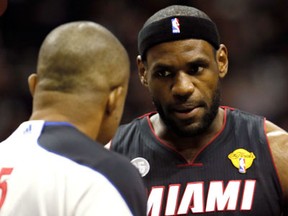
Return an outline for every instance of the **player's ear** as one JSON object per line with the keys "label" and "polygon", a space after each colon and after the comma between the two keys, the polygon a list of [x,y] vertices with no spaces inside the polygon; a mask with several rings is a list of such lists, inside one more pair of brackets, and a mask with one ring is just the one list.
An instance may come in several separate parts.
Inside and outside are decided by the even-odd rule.
{"label": "player's ear", "polygon": [[148,85],[147,78],[147,72],[144,62],[143,63],[142,59],[140,55],[138,55],[136,61],[137,66],[138,68],[138,72],[139,78],[142,84],[142,85],[146,86]]}
{"label": "player's ear", "polygon": [[218,65],[219,75],[221,78],[225,77],[226,73],[227,75],[228,69],[228,51],[225,45],[223,44],[222,43],[216,53],[216,60]]}
{"label": "player's ear", "polygon": [[32,96],[33,98],[35,90],[37,82],[37,75],[36,73],[32,73],[28,78],[28,84],[30,93]]}
{"label": "player's ear", "polygon": [[118,103],[122,103],[123,98],[124,90],[123,86],[119,86],[115,88],[109,93],[107,104],[106,107],[106,111],[109,115],[110,114],[116,109],[118,109],[119,105],[122,105]]}

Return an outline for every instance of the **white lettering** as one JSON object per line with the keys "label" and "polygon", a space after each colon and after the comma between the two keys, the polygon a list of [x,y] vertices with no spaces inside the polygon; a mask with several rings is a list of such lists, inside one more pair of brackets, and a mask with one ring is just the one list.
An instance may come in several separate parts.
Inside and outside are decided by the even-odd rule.
{"label": "white lettering", "polygon": [[227,186],[224,192],[223,191],[223,182],[221,181],[210,182],[207,200],[206,207],[206,212],[211,212],[216,210],[221,211],[226,210],[225,207],[228,210],[236,210],[236,208],[238,197],[240,186],[241,181],[237,181],[230,181]]}
{"label": "white lettering", "polygon": [[242,202],[241,206],[241,210],[251,210],[255,190],[256,180],[246,180],[245,183],[244,189]]}
{"label": "white lettering", "polygon": [[[223,211],[236,211],[238,206],[240,206],[240,210],[251,210],[253,202],[256,185],[256,180],[244,180],[244,187],[241,187],[241,182],[243,185],[243,181],[239,180],[232,180],[227,183],[226,188],[223,181],[212,181],[210,182],[206,199],[206,205],[205,207],[204,182],[189,182],[186,187],[182,197],[179,198],[182,184],[170,184],[167,192],[165,192],[165,186],[153,187],[150,192],[147,205],[148,215],[155,216],[163,215],[162,209],[165,205],[165,216],[186,215],[190,212],[195,213],[199,213]],[[240,189],[243,188],[243,194],[239,197]],[[163,202],[165,195],[167,193],[167,200]],[[242,201],[238,198],[242,197]]]}
{"label": "white lettering", "polygon": [[[204,193],[203,195],[204,187],[203,182],[198,182],[200,183],[188,183],[185,190],[184,194],[177,213],[179,215],[183,214],[187,214],[189,210],[189,207],[191,207],[191,211],[194,213],[198,213],[203,212],[204,206],[203,199]],[[191,205],[192,196],[193,198],[192,204]]]}
{"label": "white lettering", "polygon": [[155,216],[159,216],[161,211],[162,203],[165,187],[166,186],[161,186],[157,187],[153,187],[151,190],[148,200],[147,205],[148,215]]}
{"label": "white lettering", "polygon": [[165,213],[165,215],[169,216],[170,215],[175,215],[177,204],[177,200],[179,196],[180,187],[181,185],[179,184],[177,185],[169,185],[169,187],[167,201]]}

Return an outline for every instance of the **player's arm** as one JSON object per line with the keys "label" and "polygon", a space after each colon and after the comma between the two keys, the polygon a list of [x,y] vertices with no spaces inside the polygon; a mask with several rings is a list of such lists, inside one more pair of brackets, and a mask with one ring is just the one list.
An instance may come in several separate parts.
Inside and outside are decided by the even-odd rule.
{"label": "player's arm", "polygon": [[284,130],[271,122],[266,120],[266,133],[268,140],[269,141],[272,154],[276,168],[277,169],[280,180],[281,185],[283,189],[284,195],[286,199],[286,200],[288,204],[288,150],[288,135],[287,131]]}

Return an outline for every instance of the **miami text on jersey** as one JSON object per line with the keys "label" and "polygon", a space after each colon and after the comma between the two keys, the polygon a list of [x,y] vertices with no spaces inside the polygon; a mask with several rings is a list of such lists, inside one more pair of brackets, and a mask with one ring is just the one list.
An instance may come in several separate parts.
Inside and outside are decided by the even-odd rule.
{"label": "miami text on jersey", "polygon": [[[210,181],[207,196],[205,201],[204,192],[204,182],[189,182],[187,184],[182,197],[179,197],[181,186],[180,184],[170,184],[167,189],[165,186],[156,186],[152,187],[148,200],[148,211],[149,215],[153,216],[166,215],[164,216],[179,215],[183,215],[191,213],[199,213],[223,211],[251,210],[256,184],[256,180],[230,180],[225,187],[223,181]],[[162,205],[166,202],[165,214],[161,214]],[[163,200],[166,194],[167,192],[167,200]]]}

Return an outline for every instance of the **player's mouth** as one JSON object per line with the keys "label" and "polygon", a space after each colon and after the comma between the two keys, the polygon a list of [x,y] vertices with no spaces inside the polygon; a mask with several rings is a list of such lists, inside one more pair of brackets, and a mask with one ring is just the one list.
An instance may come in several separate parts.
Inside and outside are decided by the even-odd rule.
{"label": "player's mouth", "polygon": [[173,110],[173,111],[175,115],[178,119],[182,119],[183,120],[192,118],[199,114],[200,111],[202,107],[200,106],[197,106],[193,107],[189,107],[177,108]]}

